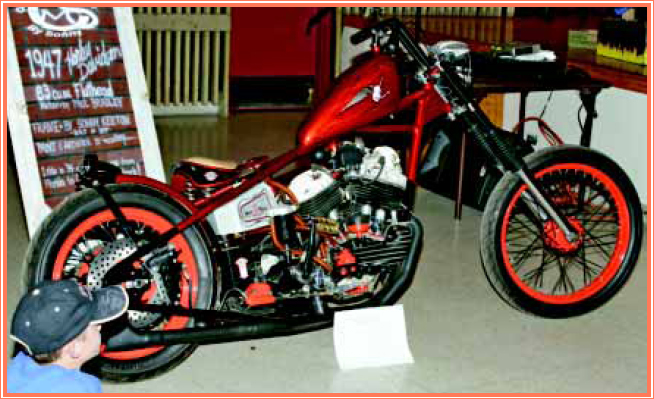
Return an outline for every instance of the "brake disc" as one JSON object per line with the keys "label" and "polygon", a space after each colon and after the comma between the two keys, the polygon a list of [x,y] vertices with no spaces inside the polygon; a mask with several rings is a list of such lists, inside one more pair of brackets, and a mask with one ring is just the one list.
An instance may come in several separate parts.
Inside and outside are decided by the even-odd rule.
{"label": "brake disc", "polygon": [[[113,267],[133,254],[138,249],[132,239],[124,238],[112,242],[105,245],[103,250],[90,264],[87,280],[88,287],[92,290],[101,288],[103,280],[106,275]],[[131,325],[136,328],[144,328],[149,327],[160,321],[162,315],[157,313],[129,310],[128,312],[128,319]],[[154,287],[154,292],[148,299],[147,304],[164,305],[171,303],[165,290],[164,280],[160,273],[156,271],[150,270],[153,278]]]}
{"label": "brake disc", "polygon": [[102,281],[108,272],[116,265],[127,258],[135,252],[137,248],[133,241],[129,239],[120,239],[106,244],[100,254],[96,256],[90,264],[87,280],[87,285],[90,289],[94,290],[102,288]]}

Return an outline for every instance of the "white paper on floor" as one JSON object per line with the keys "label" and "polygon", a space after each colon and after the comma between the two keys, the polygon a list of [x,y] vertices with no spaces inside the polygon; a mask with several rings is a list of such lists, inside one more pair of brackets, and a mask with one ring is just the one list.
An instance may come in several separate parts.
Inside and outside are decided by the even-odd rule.
{"label": "white paper on floor", "polygon": [[414,362],[408,343],[403,305],[390,306],[338,312],[335,314],[334,327],[334,344],[336,356],[340,368],[344,370],[368,367],[377,367],[410,363]]}

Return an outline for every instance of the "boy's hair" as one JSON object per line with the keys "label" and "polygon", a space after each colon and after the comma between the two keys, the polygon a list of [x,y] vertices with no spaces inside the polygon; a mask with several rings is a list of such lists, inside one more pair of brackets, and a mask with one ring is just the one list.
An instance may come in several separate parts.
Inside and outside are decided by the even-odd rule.
{"label": "boy's hair", "polygon": [[[66,345],[52,352],[34,355],[32,357],[37,364],[45,365],[56,362],[58,360],[63,356],[63,350]],[[86,339],[86,330],[80,334],[69,342],[77,341],[84,342]]]}
{"label": "boy's hair", "polygon": [[55,362],[61,358],[63,350],[63,348],[61,348],[53,352],[42,354],[34,355],[33,358],[38,364],[45,365]]}

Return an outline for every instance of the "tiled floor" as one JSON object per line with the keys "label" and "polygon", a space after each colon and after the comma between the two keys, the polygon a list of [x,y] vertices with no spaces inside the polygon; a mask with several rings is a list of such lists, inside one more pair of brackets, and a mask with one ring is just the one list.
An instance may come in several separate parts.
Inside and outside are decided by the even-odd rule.
{"label": "tiled floor", "polygon": [[[425,245],[414,285],[403,299],[410,344],[416,364],[348,372],[339,370],[334,355],[331,329],[290,337],[200,347],[182,366],[156,379],[124,385],[105,384],[105,393],[191,393],[288,392],[494,393],[503,392],[534,393],[643,393],[647,391],[647,270],[645,249],[630,282],[609,304],[590,314],[569,320],[544,320],[522,314],[510,308],[498,299],[487,283],[481,268],[478,253],[479,212],[465,208],[463,221],[457,222],[452,218],[452,201],[421,191],[417,198],[416,212],[425,225]],[[161,147],[166,170],[175,159],[192,155],[239,159],[262,154],[274,155],[293,147],[295,130],[303,116],[296,113],[244,113],[219,123],[214,117],[161,119],[157,121]],[[7,308],[10,317],[20,294],[21,262],[28,242],[14,168],[10,161],[7,186],[8,207]]]}

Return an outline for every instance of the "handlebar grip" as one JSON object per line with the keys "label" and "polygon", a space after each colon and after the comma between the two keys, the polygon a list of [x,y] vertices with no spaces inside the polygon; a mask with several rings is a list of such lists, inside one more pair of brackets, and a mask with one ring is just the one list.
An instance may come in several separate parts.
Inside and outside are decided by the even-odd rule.
{"label": "handlebar grip", "polygon": [[356,45],[372,37],[374,32],[383,30],[389,27],[395,29],[400,21],[395,18],[391,18],[382,21],[378,23],[371,27],[365,28],[353,35],[352,35],[350,40],[352,44]]}
{"label": "handlebar grip", "polygon": [[367,28],[363,29],[351,36],[350,40],[351,44],[356,45],[357,45],[369,39],[372,35],[374,27],[370,27],[372,28]]}

